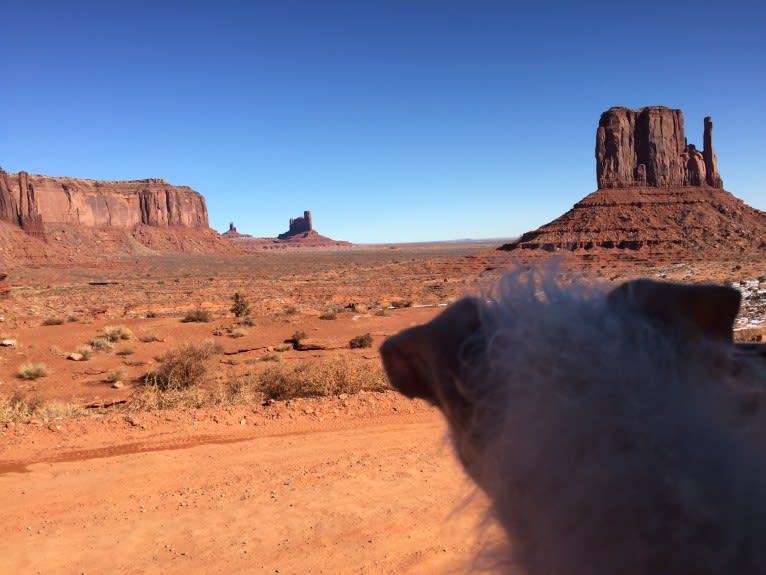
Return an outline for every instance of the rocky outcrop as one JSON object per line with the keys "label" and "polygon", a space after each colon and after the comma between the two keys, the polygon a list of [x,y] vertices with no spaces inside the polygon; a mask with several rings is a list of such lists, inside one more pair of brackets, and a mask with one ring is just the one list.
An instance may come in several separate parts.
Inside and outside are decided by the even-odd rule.
{"label": "rocky outcrop", "polygon": [[286,232],[278,236],[279,239],[288,239],[299,234],[303,234],[313,231],[312,216],[310,211],[304,211],[303,217],[290,218],[289,223],[289,230]]}
{"label": "rocky outcrop", "polygon": [[6,173],[0,168],[0,219],[16,224],[29,234],[38,237],[44,237],[43,221],[36,198],[35,190],[26,171],[15,175]]}
{"label": "rocky outcrop", "polygon": [[596,164],[598,188],[609,188],[648,186],[654,187],[699,186],[724,187],[717,168],[717,161],[712,142],[712,119],[708,117],[704,119],[703,151],[699,152],[693,144],[688,144],[684,132],[684,119],[682,111],[659,106],[653,106],[633,110],[620,107],[611,108],[601,115],[596,138]]}
{"label": "rocky outcrop", "polygon": [[283,234],[279,234],[276,238],[254,237],[252,235],[239,233],[234,223],[230,223],[229,230],[223,233],[222,237],[235,243],[240,248],[246,251],[253,251],[292,248],[324,248],[351,247],[351,243],[340,240],[336,240],[322,235],[313,229],[312,215],[310,211],[304,211],[303,217],[291,218],[289,222],[289,230]]}
{"label": "rocky outcrop", "polygon": [[634,110],[614,107],[602,114],[596,134],[596,164],[599,189],[578,202],[572,209],[553,221],[523,235],[518,240],[501,246],[501,250],[522,250],[526,253],[568,251],[583,253],[607,252],[653,256],[669,255],[703,259],[709,255],[729,257],[738,253],[762,253],[766,246],[766,213],[751,207],[724,190],[712,142],[712,120],[705,117],[702,153],[686,141],[682,111],[655,106]]}
{"label": "rocky outcrop", "polygon": [[179,226],[197,228],[208,228],[208,217],[205,201],[201,194],[186,186],[174,186],[162,179],[152,179],[125,181],[104,181],[31,175],[24,172],[13,174],[0,170],[0,219],[15,223],[30,233],[42,233],[45,224],[65,224],[89,227],[133,228],[138,225],[161,227]]}

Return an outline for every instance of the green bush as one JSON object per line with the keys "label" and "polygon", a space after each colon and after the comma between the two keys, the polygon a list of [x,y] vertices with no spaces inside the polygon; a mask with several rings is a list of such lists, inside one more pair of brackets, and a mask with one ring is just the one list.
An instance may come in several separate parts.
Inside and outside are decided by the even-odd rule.
{"label": "green bush", "polygon": [[245,297],[241,294],[239,292],[235,292],[232,297],[233,302],[230,310],[236,317],[240,317],[247,316],[250,312],[249,307],[249,303]]}

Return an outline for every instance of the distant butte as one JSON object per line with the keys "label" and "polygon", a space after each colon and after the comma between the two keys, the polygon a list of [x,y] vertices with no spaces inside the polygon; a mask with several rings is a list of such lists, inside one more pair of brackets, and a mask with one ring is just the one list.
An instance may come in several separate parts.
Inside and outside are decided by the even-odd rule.
{"label": "distant butte", "polygon": [[225,238],[234,241],[239,247],[248,250],[312,247],[351,247],[351,243],[345,241],[337,240],[319,234],[313,227],[312,215],[310,211],[304,211],[303,217],[290,218],[288,231],[280,234],[275,238],[259,238],[246,234],[242,234],[238,232],[234,223],[230,223],[229,230],[221,235]]}
{"label": "distant butte", "polygon": [[703,148],[701,152],[685,138],[683,111],[659,106],[634,109],[614,107],[602,114],[596,134],[596,170],[598,190],[585,197],[565,214],[499,249],[508,251],[523,250],[527,253],[566,251],[581,253],[631,253],[649,255],[687,254],[697,259],[713,258],[715,254],[762,253],[766,247],[766,213],[749,206],[723,189],[712,138],[713,122],[708,116],[704,120]]}

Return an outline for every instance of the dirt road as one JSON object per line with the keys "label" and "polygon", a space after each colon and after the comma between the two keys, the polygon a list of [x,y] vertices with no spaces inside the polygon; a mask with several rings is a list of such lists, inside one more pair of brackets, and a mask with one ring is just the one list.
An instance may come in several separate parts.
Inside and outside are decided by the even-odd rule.
{"label": "dirt road", "polygon": [[[0,451],[0,573],[87,574],[110,573],[444,573],[480,571],[473,558],[479,549],[498,535],[491,529],[481,528],[485,502],[475,493],[451,454],[440,416],[426,407],[383,413],[337,418],[310,417],[303,414],[336,412],[332,402],[298,402],[271,419],[249,412],[180,414],[157,413],[136,418],[113,416],[104,421],[52,422],[34,429],[24,425],[2,433]],[[393,394],[387,394],[385,401],[404,402]]]}

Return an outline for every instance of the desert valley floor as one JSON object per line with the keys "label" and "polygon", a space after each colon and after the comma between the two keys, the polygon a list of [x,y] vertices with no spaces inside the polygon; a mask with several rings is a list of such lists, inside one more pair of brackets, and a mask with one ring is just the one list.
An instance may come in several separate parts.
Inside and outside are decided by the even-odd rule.
{"label": "desert valley floor", "polygon": [[[543,260],[521,259],[494,249],[499,241],[290,250],[236,256],[174,255],[95,259],[93,264],[45,264],[8,266],[8,296],[0,301],[0,401],[0,503],[5,515],[0,527],[0,573],[479,573],[492,564],[492,550],[501,538],[485,514],[486,506],[454,460],[440,414],[422,402],[408,400],[385,386],[377,350],[386,337],[429,318],[463,295],[485,291],[507,270]],[[625,258],[602,253],[595,257],[558,259],[559,272],[585,276],[595,282],[617,282],[636,276],[685,281],[727,281],[750,291],[740,324],[742,337],[762,337],[766,292],[766,260],[746,257],[701,263],[677,258]],[[142,382],[172,351],[190,343],[210,347],[206,373],[196,392],[167,400],[147,392]],[[279,387],[266,394],[260,385],[283,374],[328,374],[328,369],[360,379],[357,387],[333,387],[302,397],[285,399]],[[235,291],[251,304],[246,322],[230,312]],[[90,345],[111,327],[126,335],[100,350]],[[24,364],[44,365],[48,375],[23,380],[18,374]],[[349,348],[350,339],[369,333],[372,347]],[[196,313],[208,321],[181,321]]]}

